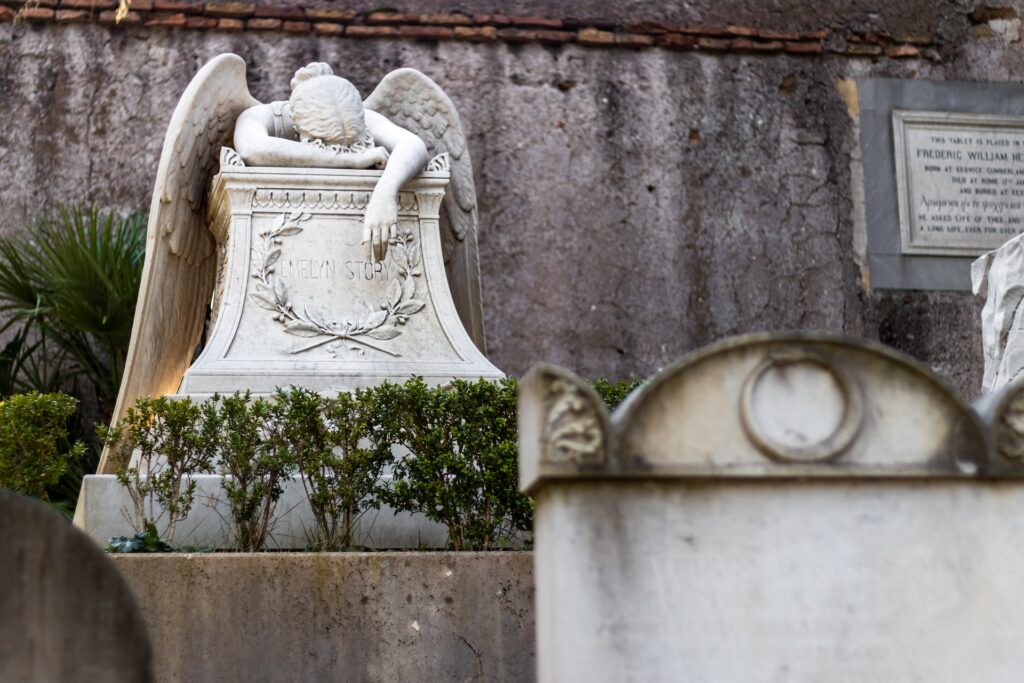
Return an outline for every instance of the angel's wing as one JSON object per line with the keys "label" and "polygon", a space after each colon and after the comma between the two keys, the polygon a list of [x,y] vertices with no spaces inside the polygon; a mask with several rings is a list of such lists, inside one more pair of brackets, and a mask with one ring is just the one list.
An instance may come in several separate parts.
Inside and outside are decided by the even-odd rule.
{"label": "angel's wing", "polygon": [[[191,361],[203,327],[206,307],[211,299],[216,268],[214,242],[206,224],[205,203],[207,189],[222,145],[229,145],[235,121],[242,111],[259,103],[250,96],[246,83],[244,60],[233,54],[223,54],[208,62],[190,82],[173,113],[163,144],[150,211],[145,259],[131,339],[113,419],[116,423],[140,397],[174,394]],[[112,467],[105,450],[97,471],[108,474]]]}
{"label": "angel's wing", "polygon": [[419,136],[425,143],[431,156],[447,152],[450,158],[452,179],[443,204],[441,233],[448,277],[455,304],[463,324],[478,348],[484,351],[484,341],[477,234],[478,230],[478,216],[473,171],[465,135],[455,106],[437,84],[416,69],[402,68],[388,74],[364,103],[365,107],[384,116],[397,125]]}

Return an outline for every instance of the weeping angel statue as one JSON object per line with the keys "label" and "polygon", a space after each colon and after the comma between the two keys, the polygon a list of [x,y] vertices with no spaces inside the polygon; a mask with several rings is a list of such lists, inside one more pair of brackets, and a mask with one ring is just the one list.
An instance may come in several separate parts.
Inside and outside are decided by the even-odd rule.
{"label": "weeping angel statue", "polygon": [[414,69],[399,69],[387,75],[364,102],[352,83],[335,75],[327,64],[315,63],[298,70],[292,80],[289,100],[264,104],[254,100],[247,88],[244,61],[235,54],[223,54],[208,62],[191,81],[172,115],[162,149],[150,211],[146,256],[132,336],[114,417],[118,421],[140,396],[173,394],[191,362],[200,339],[215,284],[217,249],[207,224],[206,195],[223,146],[233,145],[246,165],[328,168],[384,168],[366,207],[362,239],[369,260],[383,260],[397,225],[397,195],[403,184],[421,172],[430,157],[448,153],[452,178],[442,206],[441,231],[445,266],[456,309],[473,342],[483,350],[483,336],[477,240],[477,208],[472,167],[462,126],[455,106],[435,82]]}
{"label": "weeping angel statue", "polygon": [[[239,116],[234,133],[234,147],[247,165],[352,168],[384,167],[384,172],[375,189],[366,210],[362,242],[367,246],[367,260],[383,261],[389,241],[394,239],[397,222],[397,194],[402,185],[421,171],[428,160],[426,144],[417,135],[393,123],[384,115],[365,106],[357,90],[349,81],[334,75],[330,66],[324,63],[313,63],[297,71],[291,82],[291,98],[287,101],[252,106]],[[378,106],[385,110],[397,100],[393,89],[378,99]],[[421,74],[408,69],[410,84],[434,84]]]}

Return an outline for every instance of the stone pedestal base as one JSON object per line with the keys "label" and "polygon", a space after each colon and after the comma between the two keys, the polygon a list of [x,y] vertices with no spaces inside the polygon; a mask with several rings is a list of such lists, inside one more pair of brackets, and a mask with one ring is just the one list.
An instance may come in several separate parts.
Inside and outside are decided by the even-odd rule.
{"label": "stone pedestal base", "polygon": [[[132,509],[131,499],[114,475],[90,475],[85,477],[76,513],[75,524],[104,547],[112,536],[132,535],[133,531],[124,511]],[[395,512],[383,505],[379,511],[369,509],[360,520],[353,545],[372,548],[444,548],[447,541],[447,529],[421,516]],[[218,475],[199,475],[194,478],[197,483],[196,503],[186,518],[179,521],[173,541],[175,545],[208,548],[231,548],[233,544],[230,534],[230,511],[221,485],[222,477]],[[302,549],[308,546],[315,525],[301,481],[294,476],[286,485],[277,506],[276,521],[267,542],[267,549]]]}
{"label": "stone pedestal base", "polygon": [[398,195],[398,227],[384,262],[371,262],[362,243],[364,209],[380,176],[380,171],[224,166],[214,180],[210,199],[210,226],[220,249],[218,280],[212,306],[211,333],[203,351],[182,379],[178,393],[195,397],[249,390],[256,394],[269,394],[279,387],[299,386],[323,393],[334,393],[391,381],[400,382],[416,374],[433,385],[457,378],[503,378],[473,343],[459,318],[446,277],[440,237],[439,209],[450,174],[442,164],[410,181]]}

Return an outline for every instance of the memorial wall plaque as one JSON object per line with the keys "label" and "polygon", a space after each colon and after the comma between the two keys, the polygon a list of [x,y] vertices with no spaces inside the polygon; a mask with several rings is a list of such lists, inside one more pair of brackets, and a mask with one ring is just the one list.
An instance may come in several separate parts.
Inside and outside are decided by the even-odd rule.
{"label": "memorial wall plaque", "polygon": [[[1014,145],[1015,140],[1024,145],[1024,83],[933,81],[919,78],[901,79],[858,78],[859,102],[854,114],[859,123],[861,160],[853,159],[854,234],[866,233],[867,286],[872,289],[941,290],[971,291],[970,267],[976,257],[1024,231],[1024,225],[1010,223],[1024,216],[1024,211],[1007,212],[1007,204],[1018,202],[1011,192],[1024,189],[1013,170],[1023,162],[1014,161],[1012,154],[1024,150]],[[863,202],[862,219],[858,203]]]}
{"label": "memorial wall plaque", "polygon": [[995,248],[1024,231],[1024,117],[920,111],[893,110],[892,118],[902,253],[947,256],[977,256]]}

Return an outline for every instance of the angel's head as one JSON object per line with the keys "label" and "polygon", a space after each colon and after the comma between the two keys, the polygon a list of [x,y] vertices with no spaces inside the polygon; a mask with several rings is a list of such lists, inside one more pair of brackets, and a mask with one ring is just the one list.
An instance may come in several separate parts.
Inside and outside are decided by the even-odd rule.
{"label": "angel's head", "polygon": [[312,63],[297,71],[291,82],[292,93],[289,102],[294,127],[302,140],[320,140],[329,145],[350,146],[363,140],[367,135],[363,104],[357,89],[348,81],[335,75],[329,65],[322,63]]}

